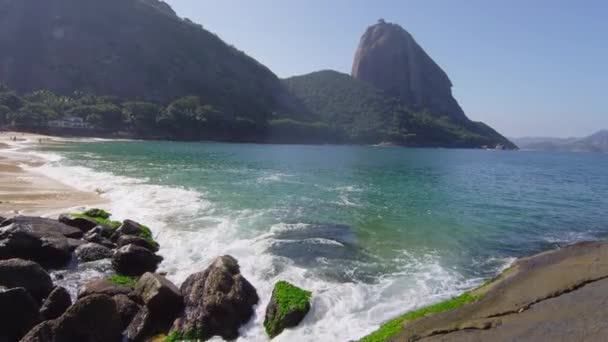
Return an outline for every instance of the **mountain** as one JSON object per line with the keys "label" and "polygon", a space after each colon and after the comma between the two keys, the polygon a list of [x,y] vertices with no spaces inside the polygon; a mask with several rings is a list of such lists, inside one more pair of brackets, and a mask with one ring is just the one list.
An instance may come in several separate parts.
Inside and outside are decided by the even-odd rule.
{"label": "mountain", "polygon": [[601,152],[608,153],[608,130],[601,130],[589,136],[581,138],[561,138],[539,137],[527,137],[514,139],[515,143],[522,149],[527,150],[562,151],[587,152]]}
{"label": "mountain", "polygon": [[332,70],[325,70],[305,75],[288,78],[283,81],[288,90],[298,98],[310,112],[317,114],[322,122],[333,123],[344,130],[345,140],[360,143],[378,143],[383,142],[409,146],[475,147],[502,145],[507,148],[517,148],[511,142],[485,124],[463,119],[456,120],[446,116],[439,117],[426,110],[412,111],[398,98],[394,97],[371,84]]}
{"label": "mountain", "polygon": [[[424,52],[404,30],[393,24],[380,23],[365,34],[355,60],[354,77],[329,70],[281,80],[266,67],[197,24],[179,17],[166,2],[155,0],[0,0],[0,123],[17,129],[45,131],[71,124],[61,120],[66,118],[90,128],[87,134],[132,136],[142,138],[300,143],[389,143],[408,146],[476,147],[501,145],[511,149],[516,147],[488,126],[468,120],[451,95],[451,83],[445,74]],[[375,73],[387,73],[376,63],[382,63],[383,50],[390,49],[393,44],[399,53],[391,66],[401,78],[393,79],[395,90],[374,77]]]}
{"label": "mountain", "polygon": [[236,115],[263,121],[272,113],[297,107],[284,91],[278,78],[267,68],[242,52],[222,41],[219,37],[187,19],[179,18],[167,3],[156,0],[0,0],[0,81],[20,93],[28,93],[42,88],[63,95],[71,95],[76,91],[102,95],[110,95],[127,100],[142,100],[166,104],[177,98],[190,95],[199,96],[202,102],[220,108],[226,115]]}
{"label": "mountain", "polygon": [[399,25],[380,20],[377,24],[369,26],[361,38],[355,56],[352,68],[352,76],[356,79],[368,82],[383,90],[388,94],[398,98],[411,109],[418,110],[426,109],[436,116],[447,116],[456,120],[467,120],[463,111],[452,95],[452,83],[447,75],[420,46],[408,32]]}

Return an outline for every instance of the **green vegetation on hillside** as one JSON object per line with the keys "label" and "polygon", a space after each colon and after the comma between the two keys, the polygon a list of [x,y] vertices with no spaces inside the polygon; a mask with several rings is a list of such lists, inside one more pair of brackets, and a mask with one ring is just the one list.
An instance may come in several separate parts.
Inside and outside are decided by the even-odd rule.
{"label": "green vegetation on hillside", "polygon": [[388,142],[400,145],[419,146],[468,147],[494,146],[501,144],[507,147],[514,147],[509,141],[487,126],[481,123],[451,119],[446,116],[438,117],[429,112],[422,111],[412,112],[397,99],[387,95],[379,89],[365,82],[354,79],[348,75],[329,70],[304,75],[290,78],[283,81],[284,85],[312,112],[318,115],[322,121],[343,129],[345,134],[345,141],[360,143],[373,143]]}

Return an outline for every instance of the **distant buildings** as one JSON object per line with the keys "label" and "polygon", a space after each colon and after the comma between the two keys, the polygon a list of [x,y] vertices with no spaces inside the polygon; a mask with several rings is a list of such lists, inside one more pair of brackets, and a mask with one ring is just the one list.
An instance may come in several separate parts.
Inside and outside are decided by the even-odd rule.
{"label": "distant buildings", "polygon": [[62,128],[83,129],[92,129],[95,127],[82,119],[83,118],[70,116],[68,117],[64,117],[57,120],[49,121],[48,126],[54,128]]}

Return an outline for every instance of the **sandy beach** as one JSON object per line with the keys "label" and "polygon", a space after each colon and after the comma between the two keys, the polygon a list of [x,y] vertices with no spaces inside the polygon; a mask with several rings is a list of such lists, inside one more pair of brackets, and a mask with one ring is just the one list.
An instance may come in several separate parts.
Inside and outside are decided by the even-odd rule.
{"label": "sandy beach", "polygon": [[16,214],[50,216],[56,215],[71,208],[75,208],[103,204],[104,200],[97,194],[79,191],[67,185],[51,179],[36,171],[36,167],[43,165],[45,160],[22,151],[30,144],[57,144],[62,143],[62,139],[49,136],[25,133],[3,132],[0,135],[0,216],[9,217]]}

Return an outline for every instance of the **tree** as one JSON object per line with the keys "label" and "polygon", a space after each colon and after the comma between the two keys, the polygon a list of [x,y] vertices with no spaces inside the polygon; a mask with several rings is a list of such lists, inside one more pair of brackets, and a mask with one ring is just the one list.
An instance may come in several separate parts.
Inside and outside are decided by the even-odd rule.
{"label": "tree", "polygon": [[9,108],[14,111],[17,110],[23,106],[23,102],[22,99],[17,96],[14,92],[10,91],[8,92],[4,92],[0,93],[0,105],[3,105]]}
{"label": "tree", "polygon": [[162,108],[157,104],[146,102],[135,101],[133,102],[127,102],[122,105],[124,114],[127,121],[131,124],[138,130],[148,130],[156,128],[156,121],[161,112]]}
{"label": "tree", "polygon": [[9,119],[17,125],[28,126],[46,126],[50,120],[56,119],[59,116],[56,112],[46,105],[42,103],[26,103],[17,111],[9,115]]}

